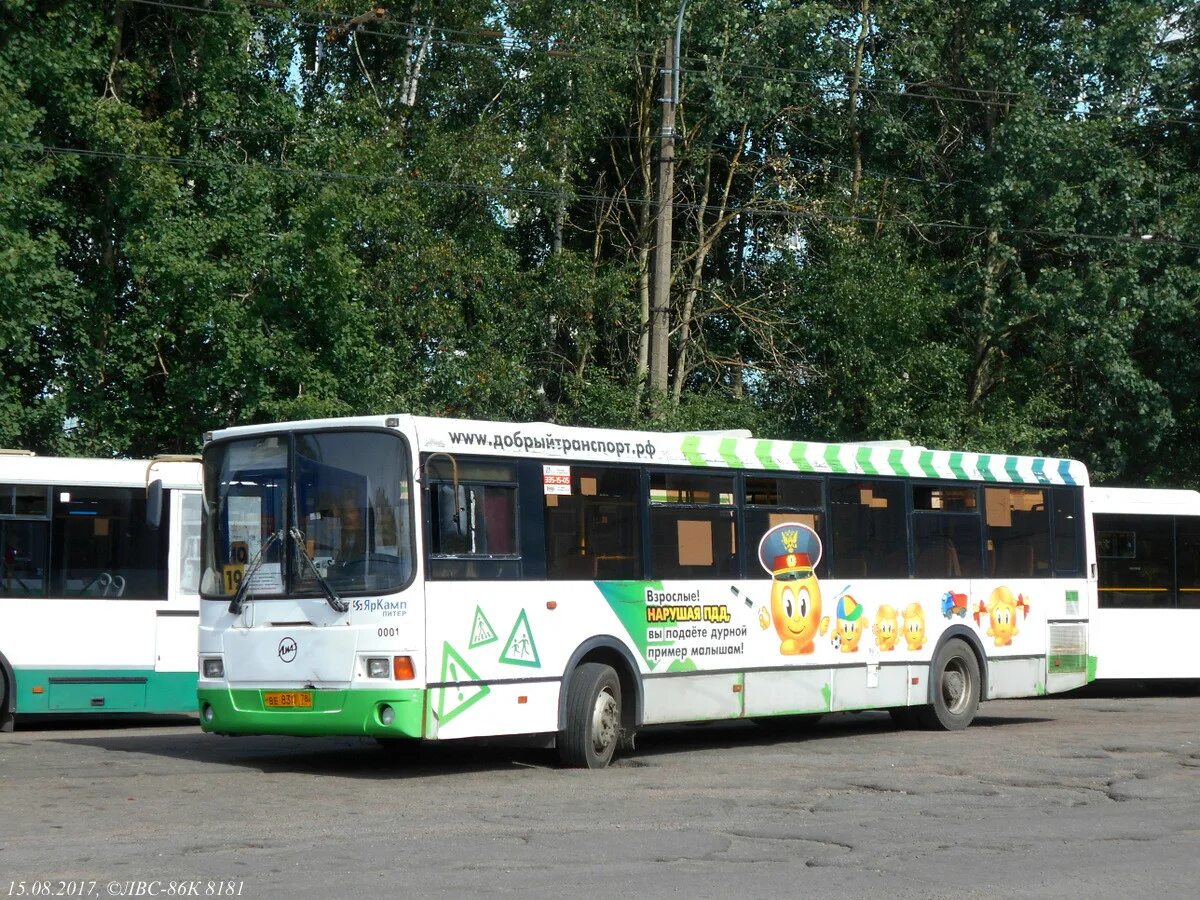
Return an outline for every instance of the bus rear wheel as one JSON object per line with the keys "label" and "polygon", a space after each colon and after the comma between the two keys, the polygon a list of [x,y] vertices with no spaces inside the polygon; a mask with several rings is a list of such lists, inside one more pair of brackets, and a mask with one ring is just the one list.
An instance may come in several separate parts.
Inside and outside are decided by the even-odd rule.
{"label": "bus rear wheel", "polygon": [[921,724],[928,729],[955,731],[965,729],[974,718],[980,701],[980,667],[974,653],[966,643],[958,639],[951,639],[944,644],[933,661],[930,672],[932,683],[932,703],[917,710],[917,716]]}
{"label": "bus rear wheel", "polygon": [[2,666],[0,666],[0,732],[12,732],[14,723],[14,717],[10,716],[8,712],[9,698],[9,692],[10,688],[6,674]]}
{"label": "bus rear wheel", "polygon": [[558,733],[557,746],[561,764],[566,767],[598,769],[608,766],[621,739],[621,690],[618,675],[611,667],[598,663],[584,663],[576,669],[569,684],[563,729]]}

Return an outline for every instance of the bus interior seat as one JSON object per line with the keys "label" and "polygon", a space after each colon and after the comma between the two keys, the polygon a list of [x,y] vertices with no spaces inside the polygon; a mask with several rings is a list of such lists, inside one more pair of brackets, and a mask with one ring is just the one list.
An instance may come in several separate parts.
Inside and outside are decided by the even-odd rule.
{"label": "bus interior seat", "polygon": [[962,573],[956,548],[952,541],[947,538],[935,539],[933,543],[922,548],[916,559],[916,577],[922,578],[951,577],[961,577]]}
{"label": "bus interior seat", "polygon": [[1012,539],[1001,544],[997,567],[998,574],[1007,577],[1033,577],[1035,573],[1035,557],[1033,545],[1027,539]]}
{"label": "bus interior seat", "polygon": [[860,554],[854,554],[837,560],[838,577],[866,577],[868,573],[868,568],[866,558]]}

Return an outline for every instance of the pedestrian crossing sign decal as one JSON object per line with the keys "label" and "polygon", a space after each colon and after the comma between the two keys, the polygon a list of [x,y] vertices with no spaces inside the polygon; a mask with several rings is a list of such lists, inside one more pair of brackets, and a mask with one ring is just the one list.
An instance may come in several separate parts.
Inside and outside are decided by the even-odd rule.
{"label": "pedestrian crossing sign decal", "polygon": [[511,632],[500,659],[502,663],[536,668],[540,668],[540,659],[529,624],[526,611],[522,609]]}
{"label": "pedestrian crossing sign decal", "polygon": [[472,628],[469,649],[475,649],[498,640],[498,637],[480,607],[477,606]]}

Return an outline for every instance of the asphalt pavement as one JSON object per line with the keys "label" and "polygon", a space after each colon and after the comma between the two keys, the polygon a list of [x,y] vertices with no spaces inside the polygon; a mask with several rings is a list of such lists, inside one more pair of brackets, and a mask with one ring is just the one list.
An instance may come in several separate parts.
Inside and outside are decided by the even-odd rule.
{"label": "asphalt pavement", "polygon": [[559,770],[548,751],[479,743],[435,745],[408,759],[366,740],[204,736],[190,719],[118,719],[23,723],[13,734],[0,734],[0,896],[471,897],[475,896],[728,897],[1196,897],[1200,883],[1200,696],[1092,689],[1089,694],[986,703],[974,725],[960,734],[897,730],[885,713],[837,714],[803,730],[774,730],[743,722],[717,726],[660,728],[639,735],[636,749],[602,771]]}

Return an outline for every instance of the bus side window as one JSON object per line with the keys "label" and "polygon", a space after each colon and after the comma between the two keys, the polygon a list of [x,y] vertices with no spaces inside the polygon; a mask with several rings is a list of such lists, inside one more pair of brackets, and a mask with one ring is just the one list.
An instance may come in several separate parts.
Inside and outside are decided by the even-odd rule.
{"label": "bus side window", "polygon": [[4,553],[0,561],[0,596],[41,597],[47,594],[49,547],[49,487],[5,484],[0,486],[0,552]]}
{"label": "bus side window", "polygon": [[1050,576],[1050,520],[1047,491],[1039,488],[985,487],[985,522],[987,529],[987,563],[985,571],[990,576],[1020,578],[1045,577]]}
{"label": "bus side window", "polygon": [[177,551],[179,562],[179,574],[178,591],[183,594],[198,594],[200,582],[201,498],[199,493],[187,492],[182,495],[181,516],[181,526]]}
{"label": "bus side window", "polygon": [[1053,502],[1054,570],[1056,575],[1077,575],[1082,573],[1082,559],[1080,537],[1080,527],[1082,523],[1081,500],[1081,490],[1076,488],[1056,488],[1051,491]]}
{"label": "bus side window", "polygon": [[512,463],[484,461],[457,461],[456,485],[448,464],[439,459],[431,459],[427,468],[430,547],[430,577],[436,579],[459,579],[492,580],[520,578],[522,573],[518,534],[516,466]]}
{"label": "bus side window", "polygon": [[547,578],[555,580],[625,580],[641,578],[640,516],[638,498],[640,477],[638,470],[608,467],[570,465],[547,468],[570,470],[545,474],[543,492],[546,569]]}
{"label": "bus side window", "polygon": [[915,574],[917,578],[948,578],[977,577],[982,574],[982,534],[977,486],[944,486],[913,483],[912,489]]}
{"label": "bus side window", "polygon": [[[747,577],[770,578],[771,574],[757,562],[758,545],[766,531],[778,524],[796,522],[808,526],[825,542],[823,490],[823,481],[819,478],[787,476],[765,476],[747,475],[744,480],[744,518],[746,537],[745,545],[748,558],[746,568]],[[828,564],[824,554],[816,569],[817,577],[825,577],[828,571]],[[865,559],[862,570],[859,575],[865,574]]]}
{"label": "bus side window", "polygon": [[1200,608],[1200,517],[1180,516],[1175,518],[1176,526],[1176,550],[1178,581],[1178,605],[1182,608]]}
{"label": "bus side window", "polygon": [[1095,515],[1099,571],[1099,606],[1104,607],[1149,608],[1170,608],[1175,606],[1173,583],[1174,559],[1173,520],[1168,516],[1136,515]]}
{"label": "bus side window", "polygon": [[867,480],[832,478],[829,483],[830,507],[830,528],[832,539],[830,570],[834,577],[905,578],[909,576],[907,525],[903,492],[906,485],[901,481]]}
{"label": "bus side window", "polygon": [[[166,554],[169,528],[150,528],[146,520],[144,489],[125,488],[71,487],[56,490],[54,506],[54,558],[63,596],[136,599],[166,599]],[[164,503],[170,495],[164,492]]]}
{"label": "bus side window", "polygon": [[650,529],[651,545],[650,576],[656,578],[737,578],[739,562],[736,537],[736,502],[733,477],[689,473],[651,472],[650,477]]}

